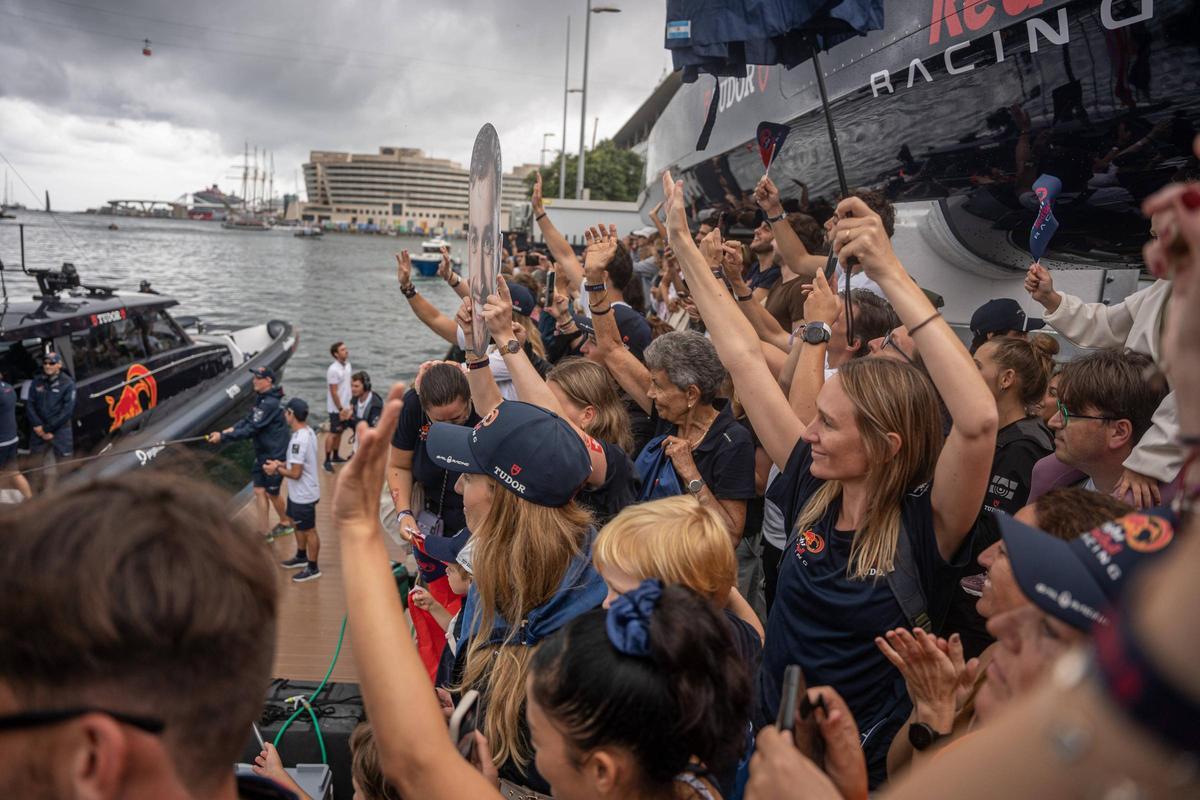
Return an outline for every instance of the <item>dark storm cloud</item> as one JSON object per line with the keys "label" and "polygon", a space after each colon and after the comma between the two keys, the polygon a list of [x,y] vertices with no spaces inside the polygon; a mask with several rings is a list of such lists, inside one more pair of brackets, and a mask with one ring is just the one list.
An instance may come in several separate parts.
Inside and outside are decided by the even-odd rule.
{"label": "dark storm cloud", "polygon": [[[276,152],[279,169],[292,169],[312,149],[374,150],[383,143],[419,147],[437,156],[467,161],[473,136],[483,122],[492,121],[501,133],[506,165],[537,159],[543,132],[555,131],[551,146],[560,147],[564,27],[568,13],[572,18],[572,86],[578,85],[582,60],[583,0],[464,0],[460,2],[325,2],[271,3],[218,0],[186,5],[147,0],[0,0],[0,98],[21,98],[53,111],[103,119],[164,121],[178,126],[215,132],[228,152],[240,152],[246,140]],[[613,133],[653,88],[668,62],[662,46],[662,0],[616,0],[622,14],[593,15],[587,133],[590,139],[593,116],[600,116],[600,138]],[[567,146],[578,147],[578,96],[573,96]],[[151,39],[154,56],[141,55],[141,39]]]}

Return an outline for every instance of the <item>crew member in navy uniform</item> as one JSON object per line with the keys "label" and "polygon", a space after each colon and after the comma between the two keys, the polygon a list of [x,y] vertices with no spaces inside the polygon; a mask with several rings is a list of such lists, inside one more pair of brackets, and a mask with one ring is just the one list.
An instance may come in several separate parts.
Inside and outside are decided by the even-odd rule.
{"label": "crew member in navy uniform", "polygon": [[274,506],[280,522],[266,534],[272,538],[295,532],[286,511],[284,501],[280,494],[283,476],[279,474],[267,475],[263,469],[264,463],[270,460],[285,461],[287,448],[290,438],[290,429],[284,418],[282,401],[283,390],[275,385],[275,373],[270,367],[259,367],[251,370],[253,388],[256,393],[255,404],[248,414],[231,428],[208,434],[207,441],[213,444],[252,438],[255,454],[255,463],[251,473],[259,519],[260,530],[265,530],[269,522],[269,506]]}
{"label": "crew member in navy uniform", "polygon": [[43,357],[43,374],[34,378],[26,408],[26,412],[32,432],[30,439],[30,451],[38,454],[51,447],[56,457],[67,458],[73,454],[73,431],[72,426],[76,397],[75,383],[69,375],[62,372],[62,358],[58,353],[50,352]]}
{"label": "crew member in navy uniform", "polygon": [[16,468],[16,458],[18,446],[18,434],[15,411],[17,395],[13,387],[2,379],[4,374],[0,374],[0,489],[13,488],[20,492],[25,499],[31,499],[32,493],[28,480]]}

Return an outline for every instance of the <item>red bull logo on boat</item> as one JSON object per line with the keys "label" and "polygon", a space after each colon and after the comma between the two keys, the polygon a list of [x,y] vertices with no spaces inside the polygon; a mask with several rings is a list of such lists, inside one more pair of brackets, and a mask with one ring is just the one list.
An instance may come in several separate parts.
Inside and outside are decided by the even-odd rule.
{"label": "red bull logo on boat", "polygon": [[115,399],[111,395],[105,397],[112,423],[109,432],[116,431],[126,422],[155,407],[157,403],[157,381],[144,365],[135,363],[128,368],[125,382],[119,390],[119,396]]}

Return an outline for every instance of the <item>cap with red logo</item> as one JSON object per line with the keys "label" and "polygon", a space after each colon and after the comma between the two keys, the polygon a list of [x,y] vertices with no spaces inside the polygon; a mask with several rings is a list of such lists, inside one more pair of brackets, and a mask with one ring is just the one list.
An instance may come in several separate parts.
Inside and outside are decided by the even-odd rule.
{"label": "cap with red logo", "polygon": [[1014,576],[1022,592],[1043,611],[1078,629],[1088,631],[1096,624],[1110,625],[1107,610],[1119,596],[1130,575],[1167,550],[1175,539],[1176,516],[1168,507],[1132,513],[1108,522],[1069,541],[1064,541],[1003,514],[997,516]]}
{"label": "cap with red logo", "polygon": [[504,401],[473,428],[445,423],[433,423],[426,441],[426,453],[438,466],[451,471],[488,475],[510,491],[538,505],[557,507],[565,505],[572,499],[591,473],[591,458],[581,438],[570,425],[555,414],[538,406],[518,401]]}

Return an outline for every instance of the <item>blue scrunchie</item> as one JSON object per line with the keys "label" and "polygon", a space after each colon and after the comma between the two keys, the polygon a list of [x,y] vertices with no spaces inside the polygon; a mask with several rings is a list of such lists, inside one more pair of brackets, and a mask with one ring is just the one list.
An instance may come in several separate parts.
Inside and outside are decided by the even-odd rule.
{"label": "blue scrunchie", "polygon": [[662,583],[656,579],[643,580],[637,588],[621,595],[610,605],[606,620],[606,630],[608,638],[614,647],[623,654],[636,657],[648,657],[650,653],[650,643],[649,630],[652,615],[662,594]]}

